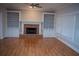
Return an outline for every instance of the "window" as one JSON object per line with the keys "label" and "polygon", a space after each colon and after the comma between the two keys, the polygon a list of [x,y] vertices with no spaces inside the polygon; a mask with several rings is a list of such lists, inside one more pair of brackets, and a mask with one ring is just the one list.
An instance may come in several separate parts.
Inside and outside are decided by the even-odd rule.
{"label": "window", "polygon": [[44,17],[44,28],[53,28],[54,26],[54,15],[52,14],[45,14]]}
{"label": "window", "polygon": [[8,27],[19,27],[19,13],[13,12],[7,12],[7,23]]}

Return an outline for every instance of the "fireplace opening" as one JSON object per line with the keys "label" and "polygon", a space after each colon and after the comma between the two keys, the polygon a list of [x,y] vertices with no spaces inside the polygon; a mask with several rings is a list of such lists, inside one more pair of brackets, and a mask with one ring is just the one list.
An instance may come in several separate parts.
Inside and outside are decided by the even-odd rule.
{"label": "fireplace opening", "polygon": [[24,24],[24,34],[39,34],[39,24]]}
{"label": "fireplace opening", "polygon": [[37,34],[37,28],[26,28],[26,34]]}

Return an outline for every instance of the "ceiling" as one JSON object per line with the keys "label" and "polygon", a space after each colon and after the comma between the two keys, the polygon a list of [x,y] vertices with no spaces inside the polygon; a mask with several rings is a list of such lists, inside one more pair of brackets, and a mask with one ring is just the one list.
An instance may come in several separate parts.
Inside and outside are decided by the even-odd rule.
{"label": "ceiling", "polygon": [[[41,7],[42,5],[43,10],[46,11],[56,11],[62,8],[64,8],[72,4],[70,3],[40,3],[39,3]],[[12,9],[10,8],[17,9],[26,9],[28,5],[29,6],[31,3],[2,3],[1,5],[0,3],[0,7],[3,6],[1,7],[9,8]]]}

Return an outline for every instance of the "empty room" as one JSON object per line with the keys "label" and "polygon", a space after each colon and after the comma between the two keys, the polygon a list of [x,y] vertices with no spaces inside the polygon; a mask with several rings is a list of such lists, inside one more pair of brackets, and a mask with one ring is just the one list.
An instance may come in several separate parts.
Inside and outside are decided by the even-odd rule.
{"label": "empty room", "polygon": [[79,4],[77,3],[0,3],[0,56],[79,56]]}

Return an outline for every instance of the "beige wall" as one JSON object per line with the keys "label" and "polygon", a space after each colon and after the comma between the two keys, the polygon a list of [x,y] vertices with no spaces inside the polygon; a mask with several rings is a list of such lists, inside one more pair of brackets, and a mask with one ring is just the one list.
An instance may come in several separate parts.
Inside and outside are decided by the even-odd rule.
{"label": "beige wall", "polygon": [[42,11],[42,9],[33,9],[29,8],[25,10],[22,10],[21,13],[21,20],[27,21],[31,21],[34,22],[32,21],[37,22],[42,22],[43,21],[42,16],[43,16]]}

